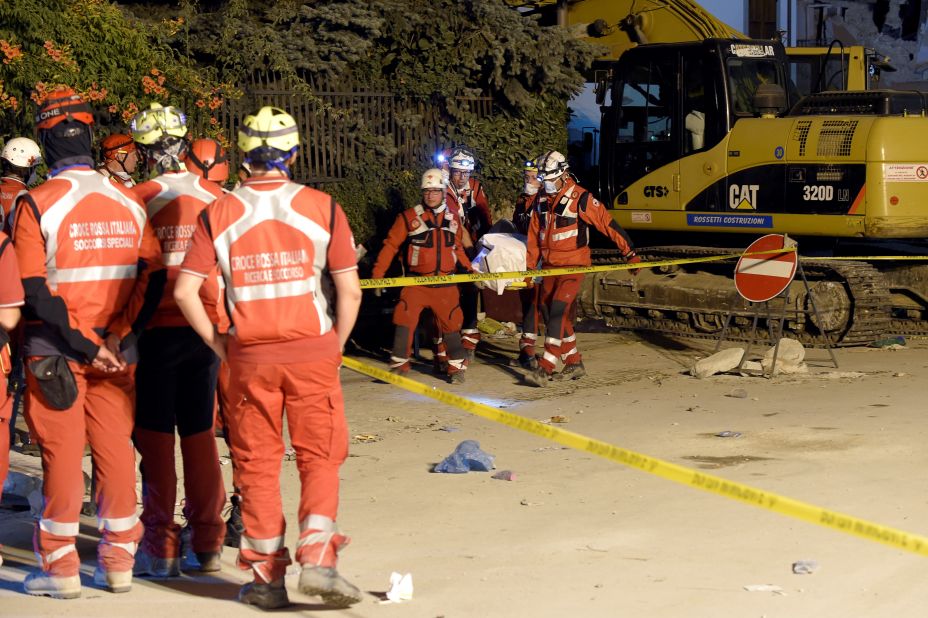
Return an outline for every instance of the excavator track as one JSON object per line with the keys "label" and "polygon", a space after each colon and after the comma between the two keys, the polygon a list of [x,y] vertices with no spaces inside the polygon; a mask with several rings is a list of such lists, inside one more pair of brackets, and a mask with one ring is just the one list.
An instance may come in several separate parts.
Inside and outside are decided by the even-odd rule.
{"label": "excavator track", "polygon": [[[799,274],[786,295],[771,300],[768,306],[753,306],[738,295],[732,279],[734,260],[650,269],[658,274],[642,275],[635,281],[623,271],[587,277],[579,304],[580,316],[601,320],[613,328],[657,332],[668,335],[713,339],[720,338],[727,314],[731,314],[726,340],[751,341],[755,313],[760,313],[755,338],[760,342],[770,339],[779,323],[779,316],[785,316],[783,336],[795,338],[807,346],[861,346],[900,331],[891,316],[892,296],[881,272],[869,263],[856,261],[825,261],[803,258],[802,267],[819,313],[815,312]],[[644,261],[651,261],[701,257],[726,253],[739,254],[744,250],[676,246],[643,248],[638,251]],[[593,250],[593,264],[622,263],[621,255],[612,250]],[[653,301],[648,295],[655,292]]]}

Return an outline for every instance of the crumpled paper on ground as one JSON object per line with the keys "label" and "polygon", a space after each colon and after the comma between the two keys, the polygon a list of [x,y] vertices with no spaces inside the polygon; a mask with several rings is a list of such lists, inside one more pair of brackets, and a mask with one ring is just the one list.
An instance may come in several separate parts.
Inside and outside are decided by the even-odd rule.
{"label": "crumpled paper on ground", "polygon": [[412,600],[414,588],[411,573],[402,574],[397,572],[392,572],[390,578],[390,588],[386,594],[386,599],[380,602],[384,604],[391,603],[399,603]]}

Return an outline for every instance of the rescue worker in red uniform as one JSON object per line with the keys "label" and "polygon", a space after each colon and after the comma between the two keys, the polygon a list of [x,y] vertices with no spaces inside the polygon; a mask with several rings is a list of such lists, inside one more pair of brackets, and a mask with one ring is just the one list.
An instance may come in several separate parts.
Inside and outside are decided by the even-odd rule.
{"label": "rescue worker in red uniform", "polygon": [[97,169],[101,174],[130,189],[135,185],[132,175],[136,171],[139,159],[139,155],[132,136],[125,134],[117,133],[108,136],[102,140],[100,149],[102,157],[102,161]]}
{"label": "rescue worker in red uniform", "polygon": [[[459,217],[465,229],[464,247],[472,258],[478,240],[490,229],[492,223],[488,200],[480,181],[472,177],[476,163],[473,153],[463,147],[453,150],[448,160],[449,176],[446,200],[449,208]],[[480,290],[474,283],[461,283],[460,288],[460,303],[463,315],[461,334],[466,360],[472,360],[481,335],[477,327],[478,302]]]}
{"label": "rescue worker in red uniform", "polygon": [[[188,171],[222,186],[229,180],[229,164],[226,152],[219,142],[210,138],[199,138],[192,141],[185,162]],[[238,548],[244,528],[241,516],[241,497],[238,488],[233,486],[227,519],[225,523],[225,533],[224,546]],[[224,416],[223,411],[230,406],[224,398],[229,373],[228,364],[220,361],[217,394],[217,403],[215,412],[214,431],[216,436],[222,436],[231,452],[228,436],[224,429]],[[230,326],[227,314],[225,310],[224,296],[222,292],[222,277],[218,274],[219,294],[216,304],[218,318],[217,329],[222,334],[227,334]],[[230,462],[235,470],[235,460]]]}
{"label": "rescue worker in red uniform", "polygon": [[95,468],[98,523],[102,531],[94,582],[116,593],[131,589],[134,555],[143,530],[136,513],[135,456],[131,441],[134,413],[134,367],[137,337],[158,304],[165,282],[157,241],[147,221],[144,206],[130,191],[107,180],[92,168],[92,113],[84,101],[68,87],[51,92],[40,109],[35,122],[50,171],[49,180],[19,199],[14,227],[15,248],[25,292],[26,419],[42,450],[44,508],[33,538],[41,569],[28,575],[23,585],[27,593],[72,599],[81,595],[80,562],[75,545],[84,490],[81,463],[85,442],[89,442]]}
{"label": "rescue worker in red uniform", "polygon": [[[302,566],[298,589],[304,594],[319,595],[328,606],[344,607],[362,600],[360,591],[336,571],[337,554],[349,541],[336,527],[340,467],[347,455],[348,433],[339,375],[341,352],[355,322],[361,298],[353,238],[344,212],[330,195],[289,181],[290,167],[295,161],[300,140],[294,119],[280,108],[266,107],[244,119],[237,142],[254,172],[241,187],[213,202],[201,216],[175,287],[175,299],[195,331],[229,364],[227,429],[230,436],[236,486],[241,488],[244,525],[238,560],[239,567],[252,570],[255,579],[240,590],[239,601],[269,610],[290,604],[283,580],[291,556],[286,548],[279,479],[284,449],[282,430],[284,408],[300,475],[299,538],[295,558]],[[220,334],[204,308],[198,290],[218,265],[222,273],[232,326],[228,336]],[[334,286],[334,308],[327,293]]]}
{"label": "rescue worker in red uniform", "polygon": [[[573,267],[590,266],[589,227],[594,227],[617,245],[627,263],[640,262],[625,231],[614,221],[604,207],[589,191],[578,185],[568,172],[568,165],[564,156],[556,151],[550,151],[538,159],[538,178],[542,182],[546,198],[532,214],[527,239],[527,265],[533,266],[541,262],[542,268]],[[545,386],[552,375],[559,359],[565,364],[556,379],[579,379],[586,374],[577,346],[573,325],[573,306],[583,278],[583,273],[543,277],[539,302],[547,311],[544,352],[538,367],[526,374],[526,381],[536,386]]]}
{"label": "rescue worker in red uniform", "polygon": [[[523,319],[519,345],[520,349],[518,361],[523,368],[533,370],[539,366],[535,353],[539,324],[538,297],[541,286],[531,285],[519,290]],[[538,180],[538,166],[536,158],[525,162],[523,166],[523,190],[516,201],[513,214],[513,222],[518,232],[527,237],[532,213],[538,209],[540,201],[545,199],[545,194],[539,191],[542,182]],[[538,269],[538,263],[525,265],[527,269]]]}
{"label": "rescue worker in red uniform", "polygon": [[9,452],[11,429],[9,425],[12,420],[14,398],[8,390],[8,381],[11,375],[12,363],[10,344],[10,334],[18,324],[20,317],[20,308],[24,303],[24,291],[14,249],[8,236],[0,231],[0,499],[2,499],[2,488],[9,469]]}
{"label": "rescue worker in red uniform", "polygon": [[[374,265],[371,277],[378,279],[384,276],[393,259],[402,247],[406,245],[405,260],[408,272],[418,276],[454,275],[458,263],[470,271],[471,263],[463,249],[464,230],[460,220],[447,206],[445,198],[445,186],[440,169],[429,169],[423,175],[421,184],[423,203],[401,213],[391,228]],[[390,372],[407,375],[411,366],[410,358],[414,333],[423,310],[430,308],[437,323],[443,345],[437,353],[439,357],[447,353],[451,358],[441,358],[452,383],[463,382],[465,363],[460,331],[462,320],[458,286],[454,284],[436,284],[432,285],[404,287],[393,313],[395,329],[394,342],[390,363]]]}
{"label": "rescue worker in red uniform", "polygon": [[[139,361],[136,373],[136,419],[133,437],[141,458],[144,536],[135,560],[135,576],[170,577],[179,575],[182,559],[185,567],[205,572],[220,571],[220,555],[225,532],[222,516],[225,494],[213,429],[214,410],[219,359],[189,325],[173,299],[173,289],[200,213],[224,192],[218,185],[187,171],[180,159],[188,156],[186,117],[179,109],[152,103],[151,108],[138,113],[132,124],[133,138],[156,176],[132,189],[145,204],[150,224],[161,245],[161,258],[167,272],[167,283],[161,302],[139,341]],[[174,520],[177,485],[175,466],[175,428],[179,435],[184,470],[185,512],[190,528],[191,553],[181,555],[181,528]],[[218,322],[216,272],[200,290],[213,320]]]}
{"label": "rescue worker in red uniform", "polygon": [[2,165],[2,178],[0,178],[0,229],[9,235],[12,229],[12,225],[16,200],[28,191],[28,185],[32,183],[34,179],[35,170],[41,161],[41,152],[39,146],[32,139],[21,137],[15,137],[6,142],[0,154],[0,165]]}
{"label": "rescue worker in red uniform", "polygon": [[187,170],[222,187],[229,180],[229,164],[227,154],[219,142],[210,138],[198,138],[191,142],[184,160]]}
{"label": "rescue worker in red uniform", "polygon": [[[36,179],[35,170],[41,162],[41,150],[33,140],[23,137],[16,137],[7,141],[0,152],[0,170],[2,174],[0,181],[0,229],[8,236],[12,236],[12,227],[15,214],[15,204],[19,197],[27,193],[29,185],[34,183]],[[13,434],[24,391],[24,380],[22,350],[23,329],[21,324],[10,334],[9,351],[12,357],[12,371],[7,367],[7,388],[12,390],[12,399],[10,403],[11,415],[7,417],[10,443],[13,443]],[[34,435],[28,444],[34,449]]]}

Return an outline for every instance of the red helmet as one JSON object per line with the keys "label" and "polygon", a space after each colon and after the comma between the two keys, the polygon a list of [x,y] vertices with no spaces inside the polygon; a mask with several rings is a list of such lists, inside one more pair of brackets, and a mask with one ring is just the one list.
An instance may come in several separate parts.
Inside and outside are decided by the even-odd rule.
{"label": "red helmet", "polygon": [[93,124],[93,115],[91,109],[78,93],[68,87],[62,86],[48,93],[44,102],[40,107],[35,118],[36,128],[40,130],[48,130],[67,119],[75,120],[89,126]]}
{"label": "red helmet", "polygon": [[218,141],[208,138],[200,138],[193,141],[187,153],[188,170],[207,180],[219,183],[227,182],[229,175],[229,165],[226,153]]}
{"label": "red helmet", "polygon": [[126,134],[115,133],[108,136],[101,141],[101,152],[104,160],[111,161],[119,161],[124,160],[124,156],[136,150],[136,147],[132,137]]}

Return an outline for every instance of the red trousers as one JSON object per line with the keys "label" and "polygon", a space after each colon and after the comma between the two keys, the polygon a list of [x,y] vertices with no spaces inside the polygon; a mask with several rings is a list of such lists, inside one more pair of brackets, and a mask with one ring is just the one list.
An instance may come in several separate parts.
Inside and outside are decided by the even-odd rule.
{"label": "red trousers", "polygon": [[427,308],[432,310],[440,333],[440,338],[449,356],[448,363],[448,373],[454,373],[464,369],[464,354],[460,333],[463,317],[460,305],[458,286],[454,285],[437,287],[417,286],[403,288],[393,314],[393,322],[395,326],[394,344],[391,359],[391,368],[408,370],[414,334],[422,311]]}
{"label": "red trousers", "polygon": [[116,374],[105,374],[85,365],[69,361],[78,389],[78,396],[73,406],[66,410],[55,410],[46,405],[35,378],[27,366],[35,357],[26,359],[27,390],[25,400],[25,415],[31,431],[36,435],[42,452],[44,507],[42,517],[35,527],[34,546],[43,570],[54,576],[78,575],[80,562],[75,546],[84,487],[81,465],[85,443],[89,443],[95,467],[98,524],[103,536],[98,548],[98,564],[104,571],[126,571],[132,569],[137,545],[142,536],[142,526],[136,514],[135,455],[131,440],[134,418],[134,367]]}
{"label": "red trousers", "polygon": [[254,570],[255,580],[269,582],[283,577],[290,560],[284,541],[285,527],[279,480],[284,450],[282,427],[285,409],[292,446],[295,450],[301,485],[298,514],[301,538],[296,557],[300,563],[331,560],[334,567],[334,553],[348,540],[337,533],[335,522],[338,508],[339,470],[348,453],[348,432],[339,377],[340,354],[311,362],[280,364],[255,364],[230,357],[228,382],[223,380],[224,399],[229,405],[224,414],[234,464],[234,484],[240,489],[244,528],[238,560],[240,568]]}
{"label": "red trousers", "polygon": [[538,303],[547,309],[547,314],[544,353],[538,364],[549,374],[553,372],[559,358],[566,365],[580,363],[581,357],[576,346],[576,338],[573,326],[574,316],[574,304],[584,277],[583,273],[544,277]]}
{"label": "red trousers", "polygon": [[12,360],[7,345],[0,349],[0,500],[2,500],[2,487],[9,470],[10,426],[13,411],[14,397],[8,393],[9,383],[9,377],[12,371]]}

